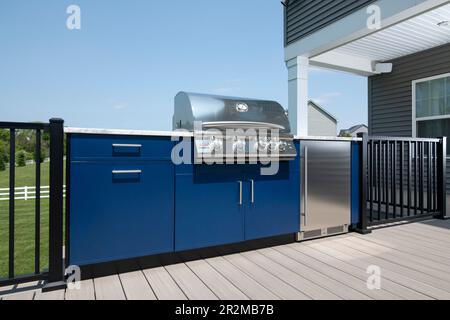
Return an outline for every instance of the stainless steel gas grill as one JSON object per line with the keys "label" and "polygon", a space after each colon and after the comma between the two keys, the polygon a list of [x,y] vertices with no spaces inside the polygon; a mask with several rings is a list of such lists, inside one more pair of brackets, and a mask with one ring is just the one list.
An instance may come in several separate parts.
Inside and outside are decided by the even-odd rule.
{"label": "stainless steel gas grill", "polygon": [[284,109],[279,103],[270,101],[219,96],[181,92],[175,97],[175,110],[173,120],[173,130],[185,129],[195,133],[195,149],[196,163],[210,158],[216,159],[221,158],[225,159],[241,157],[247,159],[278,159],[282,161],[296,159],[297,153],[295,148],[288,118]]}

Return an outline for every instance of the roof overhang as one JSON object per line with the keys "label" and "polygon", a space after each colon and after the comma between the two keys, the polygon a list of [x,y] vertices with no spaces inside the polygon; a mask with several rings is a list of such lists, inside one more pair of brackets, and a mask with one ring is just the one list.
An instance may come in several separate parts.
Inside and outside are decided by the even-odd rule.
{"label": "roof overhang", "polygon": [[285,54],[286,62],[298,56],[308,57],[312,66],[342,71],[367,76],[389,71],[389,66],[380,63],[449,43],[450,43],[450,27],[440,27],[437,23],[450,19],[450,0],[379,0],[373,4],[380,6],[382,18],[380,30],[370,30],[367,26],[367,20],[369,16],[365,8],[331,24],[315,33],[286,47]]}

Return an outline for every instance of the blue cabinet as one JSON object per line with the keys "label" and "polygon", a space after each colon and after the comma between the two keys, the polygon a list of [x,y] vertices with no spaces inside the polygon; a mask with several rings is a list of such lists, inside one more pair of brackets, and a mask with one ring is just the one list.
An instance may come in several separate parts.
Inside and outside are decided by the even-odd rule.
{"label": "blue cabinet", "polygon": [[243,181],[238,167],[225,165],[218,168],[214,166],[189,166],[190,172],[178,173],[176,177],[176,189],[175,250],[180,251],[208,247],[230,243],[240,242],[244,240],[244,230],[243,207],[240,200],[241,188],[243,188]]}
{"label": "blue cabinet", "polygon": [[281,235],[298,232],[300,225],[300,186],[299,171],[286,162],[281,162],[277,175],[269,176],[263,176],[259,174],[247,174],[246,179],[249,190],[247,194],[245,216],[245,239],[248,240]]}
{"label": "blue cabinet", "polygon": [[88,161],[92,160],[96,161],[101,160],[109,161],[111,160],[118,161],[141,160],[164,160],[171,161],[171,154],[173,143],[169,137],[142,137],[126,136],[104,135],[74,134],[70,136],[71,161]]}
{"label": "blue cabinet", "polygon": [[300,193],[299,170],[294,162],[281,162],[277,175],[267,176],[261,175],[260,166],[254,165],[197,165],[177,167],[176,188],[175,250],[180,251],[234,243],[298,232],[300,227],[299,197]]}
{"label": "blue cabinet", "polygon": [[[147,146],[146,150],[150,150],[149,142],[151,141],[159,147],[170,150],[172,143],[169,139],[157,139],[115,138],[74,136],[70,138],[70,175],[69,256],[70,264],[85,265],[139,257],[174,251],[174,165],[170,161],[146,159],[139,159],[135,154],[123,155],[107,155],[103,152],[111,147],[113,141],[124,146],[119,148],[136,148],[125,145],[138,145]],[[147,156],[151,153],[142,149]],[[99,146],[96,151],[94,145]],[[97,159],[97,155],[103,159]]]}

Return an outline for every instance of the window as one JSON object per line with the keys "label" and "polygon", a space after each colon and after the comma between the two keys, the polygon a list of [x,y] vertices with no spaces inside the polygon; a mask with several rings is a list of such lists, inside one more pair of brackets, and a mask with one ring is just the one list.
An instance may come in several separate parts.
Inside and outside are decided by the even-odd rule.
{"label": "window", "polygon": [[423,138],[433,138],[445,136],[450,138],[450,74],[446,74],[425,79],[419,80],[413,82],[413,136]]}

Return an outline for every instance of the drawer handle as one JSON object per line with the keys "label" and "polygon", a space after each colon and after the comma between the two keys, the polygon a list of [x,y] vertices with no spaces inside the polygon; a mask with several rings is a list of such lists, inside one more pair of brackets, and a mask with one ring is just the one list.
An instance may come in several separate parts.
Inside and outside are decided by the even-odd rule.
{"label": "drawer handle", "polygon": [[113,169],[112,174],[141,174],[142,172],[142,170],[114,170]]}
{"label": "drawer handle", "polygon": [[142,145],[140,144],[112,144],[113,148],[142,148]]}

